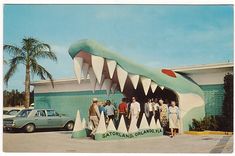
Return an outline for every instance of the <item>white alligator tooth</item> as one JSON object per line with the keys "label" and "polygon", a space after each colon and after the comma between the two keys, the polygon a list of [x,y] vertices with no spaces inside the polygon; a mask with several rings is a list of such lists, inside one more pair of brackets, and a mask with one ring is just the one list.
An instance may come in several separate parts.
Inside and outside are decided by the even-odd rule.
{"label": "white alligator tooth", "polygon": [[147,121],[145,114],[146,113],[143,113],[140,125],[139,129],[149,129],[150,128]]}
{"label": "white alligator tooth", "polygon": [[83,63],[82,72],[83,70],[83,74],[85,81],[87,78],[88,70],[89,68],[89,64],[87,63]]}
{"label": "white alligator tooth", "polygon": [[114,84],[112,84],[111,90],[112,94],[114,94],[116,89],[117,85],[115,82]]}
{"label": "white alligator tooth", "polygon": [[157,128],[154,116],[153,115],[150,123],[150,128],[153,129],[157,129]]}
{"label": "white alligator tooth", "polygon": [[107,64],[110,77],[112,79],[116,66],[116,61],[112,60],[108,60],[106,59]]}
{"label": "white alligator tooth", "polygon": [[83,62],[83,58],[79,57],[74,57],[73,62],[74,62],[74,66],[75,74],[77,78],[79,84],[80,84],[81,78],[82,68]]}
{"label": "white alligator tooth", "polygon": [[156,127],[161,129],[162,128],[160,122],[158,118],[156,125]]}
{"label": "white alligator tooth", "polygon": [[128,73],[118,65],[117,66],[117,74],[120,87],[121,91],[122,92],[123,92],[125,83],[127,78]]}
{"label": "white alligator tooth", "polygon": [[112,81],[109,79],[105,79],[103,83],[103,85],[106,89],[107,96],[108,95],[109,95],[111,87]]}
{"label": "white alligator tooth", "polygon": [[82,125],[83,129],[87,128],[87,124],[85,118],[83,118],[82,121]]}
{"label": "white alligator tooth", "polygon": [[79,131],[83,129],[82,122],[81,123],[80,113],[78,109],[77,112],[74,128],[73,131],[76,132],[74,131]]}
{"label": "white alligator tooth", "polygon": [[119,125],[117,130],[118,132],[127,133],[127,129],[125,123],[123,115],[122,115],[120,120]]}
{"label": "white alligator tooth", "polygon": [[160,86],[160,87],[163,91],[164,87],[164,86]]}
{"label": "white alligator tooth", "polygon": [[99,89],[101,89],[105,78],[105,77],[102,73],[101,81],[99,85]]}
{"label": "white alligator tooth", "polygon": [[135,118],[131,118],[131,121],[130,126],[128,131],[129,133],[133,133],[138,131],[138,129],[136,125],[137,123],[137,119]]}
{"label": "white alligator tooth", "polygon": [[152,80],[151,84],[151,88],[153,94],[154,93],[158,85],[154,82]]}
{"label": "white alligator tooth", "polygon": [[136,89],[139,81],[139,75],[129,74],[128,73],[130,80],[131,78],[131,81],[133,85],[134,89]]}
{"label": "white alligator tooth", "polygon": [[116,129],[114,125],[112,118],[109,122],[109,123],[107,127],[107,131],[116,131]]}
{"label": "white alligator tooth", "polygon": [[96,80],[95,90],[97,90],[101,88],[101,86]]}
{"label": "white alligator tooth", "polygon": [[101,82],[101,78],[104,64],[104,58],[97,56],[91,55],[92,65],[94,72],[99,83]]}
{"label": "white alligator tooth", "polygon": [[145,93],[146,96],[147,94],[151,83],[151,79],[144,77],[141,76],[140,78],[142,83],[143,88]]}
{"label": "white alligator tooth", "polygon": [[99,122],[96,133],[102,134],[106,132],[107,132],[106,125],[105,124],[105,120],[103,111],[102,111]]}
{"label": "white alligator tooth", "polygon": [[92,68],[93,67],[90,67],[89,72],[90,83],[93,90],[93,94],[94,93],[96,85],[96,79],[95,74]]}

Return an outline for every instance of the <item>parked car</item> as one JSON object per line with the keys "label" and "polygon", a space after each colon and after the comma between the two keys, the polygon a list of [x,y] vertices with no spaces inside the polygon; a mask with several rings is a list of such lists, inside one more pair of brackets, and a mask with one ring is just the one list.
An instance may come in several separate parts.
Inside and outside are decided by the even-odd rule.
{"label": "parked car", "polygon": [[59,115],[55,110],[51,109],[23,109],[18,113],[16,117],[3,119],[3,126],[4,130],[13,130],[22,129],[26,132],[30,133],[35,131],[35,129],[52,128],[65,128],[65,129],[70,131],[73,130],[74,126],[74,119],[70,117],[66,116]]}
{"label": "parked car", "polygon": [[15,117],[19,111],[20,111],[25,108],[21,107],[23,108],[19,107],[6,107],[4,108],[3,109],[3,119],[8,118]]}
{"label": "parked car", "polygon": [[3,110],[3,115],[7,114],[8,110]]}
{"label": "parked car", "polygon": [[34,103],[32,103],[31,105],[30,103],[29,109],[34,109]]}

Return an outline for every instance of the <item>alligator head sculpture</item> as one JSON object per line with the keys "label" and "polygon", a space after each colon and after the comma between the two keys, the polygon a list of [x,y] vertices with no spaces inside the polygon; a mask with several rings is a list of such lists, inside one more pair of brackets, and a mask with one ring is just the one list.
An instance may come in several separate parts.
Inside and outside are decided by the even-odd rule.
{"label": "alligator head sculpture", "polygon": [[[108,95],[111,89],[112,93],[116,89],[123,93],[127,97],[138,95],[142,97],[150,95],[153,95],[157,88],[166,89],[170,90],[176,94],[178,99],[179,105],[181,112],[181,130],[187,130],[192,118],[200,118],[204,116],[204,97],[203,92],[199,86],[193,82],[187,79],[182,75],[171,70],[167,69],[152,69],[143,65],[138,64],[127,58],[117,53],[107,49],[95,41],[91,40],[82,40],[78,42],[71,45],[69,49],[69,53],[73,60],[75,73],[79,84],[81,81],[81,77],[87,78],[89,75],[90,82],[94,91],[97,83],[104,86],[107,90]],[[146,51],[143,55],[147,55]]]}

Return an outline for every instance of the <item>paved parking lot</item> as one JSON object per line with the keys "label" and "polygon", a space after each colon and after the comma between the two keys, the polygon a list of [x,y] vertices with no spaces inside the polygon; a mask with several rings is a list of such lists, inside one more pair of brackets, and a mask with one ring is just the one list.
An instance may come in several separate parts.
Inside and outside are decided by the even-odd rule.
{"label": "paved parking lot", "polygon": [[78,139],[71,139],[71,132],[63,131],[54,131],[52,132],[37,132],[29,134],[25,133],[3,133],[3,151],[6,152],[70,152],[93,153],[231,153],[233,150],[233,136],[213,135],[201,136],[191,135],[181,134],[183,135],[178,135],[174,138],[170,138],[167,136],[163,136],[151,138],[133,139],[120,140],[102,141],[96,141],[88,138]]}

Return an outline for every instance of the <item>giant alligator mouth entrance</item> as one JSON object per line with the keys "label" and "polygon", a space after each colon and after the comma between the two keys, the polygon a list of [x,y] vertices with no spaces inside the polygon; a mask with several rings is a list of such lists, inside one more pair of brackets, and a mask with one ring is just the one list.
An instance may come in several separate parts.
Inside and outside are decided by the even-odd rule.
{"label": "giant alligator mouth entrance", "polygon": [[[181,109],[180,117],[181,121],[185,120],[184,122],[180,122],[181,125],[179,129],[184,130],[182,129],[187,128],[188,125],[183,126],[188,112],[192,110],[192,108],[196,108],[200,107],[204,105],[204,99],[203,101],[204,94],[200,87],[196,84],[190,81],[180,74],[168,69],[164,69],[156,68],[154,69],[145,67],[144,65],[140,65],[125,57],[120,55],[114,51],[107,49],[95,41],[85,39],[71,45],[69,49],[69,53],[73,60],[75,73],[79,84],[83,76],[85,80],[89,78],[86,82],[90,82],[89,90],[106,90],[107,95],[111,95],[115,93],[115,91],[119,91],[125,96],[130,99],[134,95],[140,103],[143,111],[144,105],[148,98],[162,98],[166,103],[166,98],[169,102],[174,100]],[[199,109],[201,114],[197,114],[197,116],[202,116],[204,113],[204,109]],[[193,118],[190,117],[186,119],[188,121]],[[87,87],[87,85],[81,85],[81,87]]]}
{"label": "giant alligator mouth entrance", "polygon": [[178,105],[178,100],[177,96],[175,92],[167,88],[163,88],[162,86],[158,86],[154,81],[149,78],[144,76],[131,73],[122,68],[116,61],[105,58],[98,56],[93,55],[84,51],[80,51],[74,58],[74,65],[75,73],[80,84],[81,77],[85,78],[90,77],[90,84],[94,92],[98,88],[102,88],[106,89],[107,94],[113,93],[117,90],[123,93],[123,95],[129,99],[134,96],[135,96],[140,103],[143,111],[144,104],[148,98],[161,98],[165,101],[175,101]]}
{"label": "giant alligator mouth entrance", "polygon": [[126,85],[124,89],[123,93],[128,99],[132,99],[130,98],[133,97],[133,96],[137,98],[138,102],[140,102],[140,104],[144,104],[149,99],[153,99],[157,98],[159,101],[159,99],[163,99],[164,102],[169,103],[172,101],[175,101],[177,105],[178,103],[178,98],[174,91],[171,90],[167,88],[163,88],[157,87],[155,91],[153,92],[150,88],[146,96],[143,87],[143,85],[139,82],[136,89],[134,89],[129,78],[127,78],[126,83]]}

